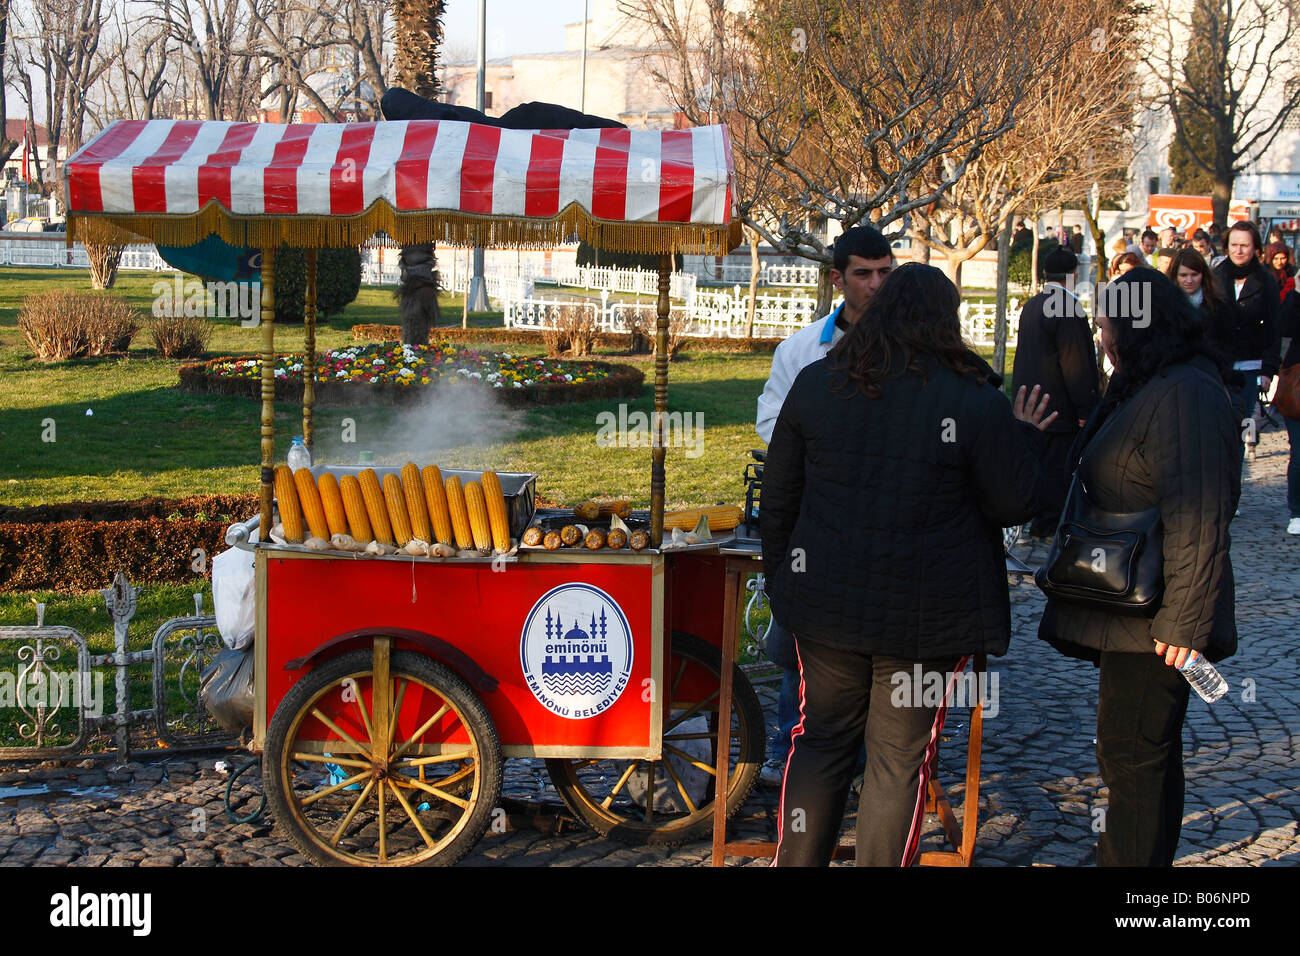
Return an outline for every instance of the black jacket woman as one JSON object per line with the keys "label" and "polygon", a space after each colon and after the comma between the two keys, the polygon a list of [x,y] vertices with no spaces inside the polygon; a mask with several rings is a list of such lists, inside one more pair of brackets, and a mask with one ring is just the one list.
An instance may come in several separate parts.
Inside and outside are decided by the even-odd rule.
{"label": "black jacket woman", "polygon": [[1267,391],[1272,377],[1278,373],[1280,360],[1280,340],[1277,323],[1280,302],[1279,289],[1271,270],[1258,260],[1261,242],[1257,228],[1250,221],[1239,221],[1229,228],[1226,240],[1228,255],[1214,270],[1217,283],[1229,305],[1228,314],[1231,335],[1234,369],[1243,373],[1244,383],[1240,394],[1235,397],[1245,440],[1241,453],[1249,450],[1253,456],[1256,441],[1255,429],[1247,419],[1253,419],[1259,389]]}
{"label": "black jacket woman", "polygon": [[1239,493],[1237,421],[1213,355],[1205,348],[1202,324],[1188,299],[1164,276],[1150,269],[1137,269],[1113,283],[1100,298],[1097,311],[1103,346],[1117,370],[1101,404],[1076,445],[1077,475],[1095,507],[1119,514],[1159,508],[1164,581],[1162,602],[1153,617],[1106,612],[1054,599],[1048,601],[1038,635],[1069,655],[1091,660],[1100,666],[1097,742],[1098,765],[1111,793],[1096,859],[1099,865],[1170,866],[1176,853],[1183,811],[1182,728],[1190,686],[1178,671],[1194,650],[1214,662],[1234,654],[1237,644],[1229,529]]}
{"label": "black jacket woman", "polygon": [[890,274],[861,318],[827,357],[806,367],[796,379],[781,409],[768,450],[762,500],[763,554],[773,612],[795,635],[801,675],[801,722],[794,730],[782,793],[776,865],[827,865],[837,837],[857,754],[865,736],[867,757],[857,832],[859,865],[909,866],[917,854],[929,761],[947,707],[933,695],[952,687],[969,654],[1006,652],[1010,634],[1009,600],[1000,528],[1025,522],[1040,506],[1042,471],[1033,449],[1050,396],[1020,393],[1015,410],[995,385],[998,377],[961,341],[958,290],[938,269],[910,263]]}
{"label": "black jacket woman", "polygon": [[1242,373],[1233,369],[1234,335],[1235,329],[1228,304],[1213,272],[1199,251],[1190,246],[1184,246],[1171,261],[1165,274],[1176,283],[1196,308],[1204,330],[1205,343],[1220,367],[1221,375],[1231,394],[1239,393],[1244,385],[1245,379]]}

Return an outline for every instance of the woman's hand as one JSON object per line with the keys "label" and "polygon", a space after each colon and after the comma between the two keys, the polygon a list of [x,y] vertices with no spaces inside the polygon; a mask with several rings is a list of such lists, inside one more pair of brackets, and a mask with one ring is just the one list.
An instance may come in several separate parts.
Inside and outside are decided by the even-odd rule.
{"label": "woman's hand", "polygon": [[1196,652],[1189,648],[1166,644],[1158,641],[1155,644],[1155,653],[1164,657],[1166,665],[1181,668],[1191,658],[1195,656]]}
{"label": "woman's hand", "polygon": [[1041,386],[1035,385],[1026,402],[1026,386],[1021,386],[1018,391],[1013,402],[1013,414],[1016,419],[1029,424],[1042,431],[1046,429],[1058,416],[1059,412],[1053,412],[1044,419],[1050,400],[1050,394],[1044,393],[1040,396]]}

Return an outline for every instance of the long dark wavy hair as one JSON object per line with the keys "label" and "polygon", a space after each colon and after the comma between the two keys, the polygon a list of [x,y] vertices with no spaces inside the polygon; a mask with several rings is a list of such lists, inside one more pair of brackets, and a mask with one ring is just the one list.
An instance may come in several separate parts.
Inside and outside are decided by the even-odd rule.
{"label": "long dark wavy hair", "polygon": [[1201,355],[1220,366],[1222,358],[1209,344],[1197,309],[1177,285],[1165,275],[1150,267],[1140,267],[1129,271],[1109,284],[1099,298],[1097,310],[1110,321],[1119,367],[1107,390],[1106,404],[1111,405],[1132,395],[1148,382],[1171,366]]}
{"label": "long dark wavy hair", "polygon": [[1200,311],[1203,318],[1204,349],[1213,356],[1223,376],[1229,375],[1231,360],[1233,329],[1228,317],[1229,306],[1213,270],[1209,267],[1204,258],[1194,247],[1187,245],[1178,251],[1166,270],[1166,274],[1177,286],[1177,275],[1181,268],[1188,268],[1201,274],[1201,288],[1203,295],[1203,305]]}
{"label": "long dark wavy hair", "polygon": [[847,377],[837,390],[850,382],[870,398],[880,398],[882,382],[911,370],[925,375],[928,358],[959,374],[970,375],[982,382],[987,380],[988,370],[962,339],[959,317],[960,293],[956,287],[939,269],[919,263],[908,263],[892,271],[869,302],[864,314],[828,354],[828,365]]}

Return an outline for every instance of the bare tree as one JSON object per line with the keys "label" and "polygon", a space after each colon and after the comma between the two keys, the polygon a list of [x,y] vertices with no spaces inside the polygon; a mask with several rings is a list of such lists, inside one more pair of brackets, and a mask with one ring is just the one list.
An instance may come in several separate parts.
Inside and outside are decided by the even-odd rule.
{"label": "bare tree", "polygon": [[870,220],[891,236],[903,234],[914,212],[931,206],[960,179],[988,145],[1013,127],[1016,107],[1057,59],[1061,46],[1037,46],[1039,14],[1031,5],[1007,0],[756,0],[747,14],[732,13],[726,0],[702,0],[695,4],[661,0],[623,0],[621,10],[649,27],[661,48],[651,70],[667,86],[678,109],[693,123],[724,121],[731,127],[736,158],[752,167],[750,186],[761,179],[762,189],[739,189],[739,208],[744,221],[774,247],[823,264],[819,298],[828,304],[830,251],[819,227],[829,219],[847,228]]}
{"label": "bare tree", "polygon": [[114,21],[116,29],[116,47],[112,55],[113,67],[109,75],[114,78],[103,85],[110,114],[115,118],[144,119],[158,119],[160,103],[168,84],[169,63],[176,50],[175,44],[165,28],[158,24],[128,25],[126,4],[120,4],[114,8]]}
{"label": "bare tree", "polygon": [[[1136,95],[1134,22],[1121,1],[1059,0],[1054,15],[1040,22],[1041,38],[1033,47],[1054,46],[1063,49],[1051,76],[1036,85],[1020,100],[1013,129],[987,146],[937,204],[929,219],[940,228],[925,235],[914,227],[913,238],[946,258],[948,275],[957,282],[961,264],[992,244],[1010,216],[1024,206],[1082,205],[1094,183],[1104,182],[1112,190],[1122,181],[1132,154],[1133,107]],[[949,172],[945,167],[928,181],[936,187]]]}
{"label": "bare tree", "polygon": [[7,72],[6,67],[9,60],[8,28],[10,0],[0,0],[0,165],[7,161],[20,143],[7,137],[7,110],[6,106]]}
{"label": "bare tree", "polygon": [[1154,41],[1146,59],[1158,101],[1172,117],[1176,141],[1191,162],[1213,178],[1212,201],[1215,224],[1224,228],[1235,178],[1266,152],[1300,106],[1300,12],[1294,0],[1156,0],[1149,24]]}
{"label": "bare tree", "polygon": [[241,0],[153,0],[152,21],[160,25],[177,45],[188,67],[181,75],[184,98],[194,103],[183,110],[187,116],[192,110],[205,119],[247,119],[255,115],[260,104],[262,62],[261,29]]}

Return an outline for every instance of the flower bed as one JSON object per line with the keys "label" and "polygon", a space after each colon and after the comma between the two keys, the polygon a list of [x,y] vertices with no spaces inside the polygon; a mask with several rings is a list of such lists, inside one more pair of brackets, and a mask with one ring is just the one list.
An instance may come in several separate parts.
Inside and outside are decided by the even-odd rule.
{"label": "flower bed", "polygon": [[[549,405],[615,397],[637,397],[645,377],[634,367],[598,362],[539,359],[440,344],[417,347],[389,342],[353,346],[319,354],[314,379],[316,400],[320,405],[398,404],[421,397],[424,388],[435,385],[490,388],[509,407]],[[257,357],[227,357],[180,368],[181,387],[188,391],[261,397],[261,363]],[[275,370],[277,400],[301,400],[304,376],[304,355],[278,355]]]}
{"label": "flower bed", "polygon": [[[508,346],[514,344],[543,345],[543,336],[539,330],[522,328],[471,328],[443,327],[435,330],[435,334],[452,342],[485,343]],[[782,339],[758,338],[751,339],[689,337],[681,349],[685,352],[701,352],[749,354],[771,354]],[[360,324],[350,327],[354,339],[388,341],[399,335],[400,327],[395,325]],[[610,333],[600,332],[595,335],[594,345],[598,348],[628,350],[632,344],[632,336],[628,333]]]}

